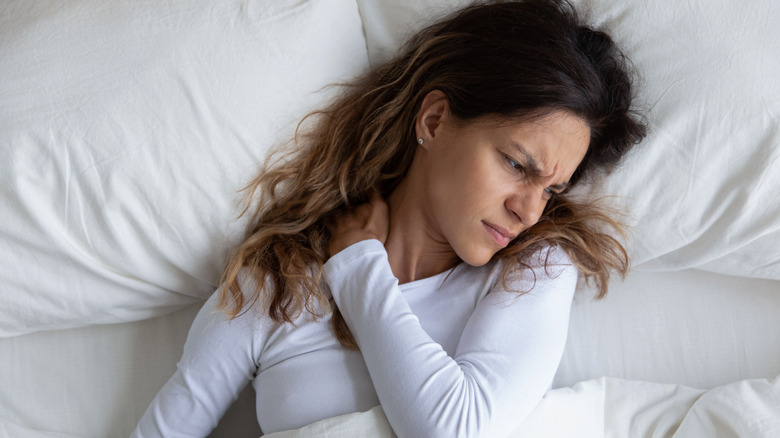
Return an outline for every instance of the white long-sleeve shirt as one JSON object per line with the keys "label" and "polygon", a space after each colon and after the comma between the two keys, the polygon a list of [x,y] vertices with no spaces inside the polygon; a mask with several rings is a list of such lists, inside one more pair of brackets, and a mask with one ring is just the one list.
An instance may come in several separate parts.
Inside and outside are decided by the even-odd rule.
{"label": "white long-sleeve shirt", "polygon": [[[257,394],[257,418],[265,433],[298,428],[319,420],[352,412],[365,411],[380,403],[398,437],[506,436],[531,412],[551,383],[563,351],[577,272],[561,249],[553,249],[549,260],[552,264],[545,272],[543,259],[534,258],[528,263],[535,268],[511,275],[507,292],[501,280],[498,262],[475,268],[462,263],[450,271],[401,285],[393,275],[382,243],[373,239],[354,244],[331,258],[324,266],[324,280],[360,347],[360,352],[343,349],[332,333],[329,314],[316,319],[304,311],[294,324],[278,324],[252,309],[231,321],[215,310],[216,294],[208,300],[193,322],[178,368],[148,408],[132,437],[180,437],[207,436],[245,385],[251,381]],[[243,280],[244,295],[251,295],[251,281]],[[530,293],[519,295],[516,291],[533,287]]]}

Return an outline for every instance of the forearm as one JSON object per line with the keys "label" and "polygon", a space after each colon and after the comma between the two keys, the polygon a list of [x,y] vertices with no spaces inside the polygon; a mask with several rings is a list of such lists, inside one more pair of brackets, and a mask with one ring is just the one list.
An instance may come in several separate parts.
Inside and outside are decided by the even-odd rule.
{"label": "forearm", "polygon": [[177,370],[161,389],[145,412],[132,436],[133,438],[166,437],[205,437],[211,432],[227,409],[237,397],[242,388],[252,379],[255,368],[255,324],[248,323],[247,319],[254,317],[250,311],[239,319],[232,321],[215,309],[216,296],[212,296],[196,316],[187,338],[182,357],[177,365]]}
{"label": "forearm", "polygon": [[[495,294],[477,308],[468,323],[454,358],[450,357],[423,329],[407,304],[387,263],[386,254],[380,242],[355,244],[326,266],[325,274],[337,304],[356,338],[387,416],[399,436],[498,436],[515,425],[518,417],[528,415],[549,385],[559,360],[565,338],[570,291],[560,294],[559,303],[543,306],[555,310],[544,316],[554,321],[538,324],[526,314],[534,311],[534,297],[525,300],[530,304],[492,302],[508,297]],[[564,279],[565,286],[573,288],[570,279]]]}

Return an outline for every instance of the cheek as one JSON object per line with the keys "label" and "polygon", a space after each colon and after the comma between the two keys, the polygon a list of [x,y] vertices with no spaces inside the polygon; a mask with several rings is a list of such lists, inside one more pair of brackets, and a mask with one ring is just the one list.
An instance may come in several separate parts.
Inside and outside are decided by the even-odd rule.
{"label": "cheek", "polygon": [[489,157],[482,156],[480,157],[473,157],[465,168],[459,179],[459,184],[464,188],[464,192],[468,194],[474,207],[477,209],[489,208],[499,200],[505,192],[513,188],[514,180],[507,177],[507,173],[502,169]]}
{"label": "cheek", "polygon": [[495,209],[495,205],[506,185],[511,182],[503,181],[507,176],[500,167],[501,163],[491,152],[490,148],[471,141],[468,146],[460,143],[454,144],[447,154],[440,155],[429,168],[430,183],[432,188],[430,201],[436,205],[439,212],[438,219],[443,222],[470,220],[489,214],[488,210]]}
{"label": "cheek", "polygon": [[465,161],[445,160],[449,163],[444,163],[436,169],[431,169],[431,183],[430,206],[434,215],[434,219],[443,234],[447,235],[448,240],[465,232],[464,226],[475,214],[475,210],[483,192],[479,178],[474,178],[473,166]]}
{"label": "cheek", "polygon": [[451,202],[467,205],[473,203],[478,194],[484,190],[485,183],[484,176],[480,173],[477,165],[471,159],[465,158],[459,162],[454,162],[442,169],[441,185],[449,192],[453,195],[455,199],[450,199]]}
{"label": "cheek", "polygon": [[481,220],[498,220],[502,218],[501,213],[503,206],[502,192],[506,190],[506,182],[500,181],[500,174],[494,169],[486,169],[477,161],[471,161],[468,166],[460,166],[457,172],[450,172],[449,190],[448,209],[450,217],[446,220],[455,221],[466,233],[481,232]]}

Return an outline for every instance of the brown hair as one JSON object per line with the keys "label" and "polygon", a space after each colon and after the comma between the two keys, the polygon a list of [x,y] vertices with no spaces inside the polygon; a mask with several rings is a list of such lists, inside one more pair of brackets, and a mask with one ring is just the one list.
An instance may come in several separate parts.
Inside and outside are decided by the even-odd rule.
{"label": "brown hair", "polygon": [[[416,149],[414,122],[425,95],[436,89],[446,94],[453,116],[465,122],[487,117],[516,121],[532,120],[556,110],[564,110],[579,116],[592,128],[589,149],[570,181],[572,185],[595,171],[609,171],[645,133],[645,124],[631,109],[632,94],[628,63],[608,35],[580,24],[572,6],[564,1],[537,0],[518,2],[491,2],[472,5],[421,31],[404,46],[396,58],[352,81],[342,96],[326,108],[311,115],[312,127],[296,135],[292,150],[267,161],[261,173],[246,187],[247,210],[256,202],[244,242],[235,251],[223,272],[219,306],[232,318],[247,308],[237,278],[243,268],[258,285],[250,303],[262,302],[262,308],[274,321],[291,322],[304,310],[316,314],[317,309],[328,309],[328,302],[320,287],[320,270],[328,258],[329,227],[336,216],[365,201],[372,188],[387,196],[404,178]],[[594,279],[602,297],[606,292],[610,270],[624,274],[629,266],[626,252],[617,239],[601,229],[605,225],[620,231],[620,225],[594,202],[579,203],[558,194],[549,201],[540,220],[494,257],[513,262],[504,264],[504,275],[545,244],[562,246],[586,279]],[[332,319],[337,337],[343,345],[354,347],[354,340],[336,308]]]}

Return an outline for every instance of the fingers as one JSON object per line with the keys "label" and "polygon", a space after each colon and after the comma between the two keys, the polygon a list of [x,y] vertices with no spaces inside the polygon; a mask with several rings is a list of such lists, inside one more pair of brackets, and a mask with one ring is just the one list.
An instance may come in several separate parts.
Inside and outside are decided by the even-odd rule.
{"label": "fingers", "polygon": [[382,196],[376,189],[372,189],[369,195],[369,203],[373,206],[375,207],[383,205],[386,206],[386,202]]}
{"label": "fingers", "polygon": [[[389,228],[389,207],[385,200],[378,191],[372,190],[369,201],[372,217],[371,219],[378,231],[383,232],[385,239]],[[384,243],[384,239],[381,239]]]}
{"label": "fingers", "polygon": [[389,230],[389,207],[379,192],[372,190],[367,203],[358,206],[352,210],[336,217],[331,232],[329,247],[332,256],[349,246],[362,240],[375,239],[385,243]]}

